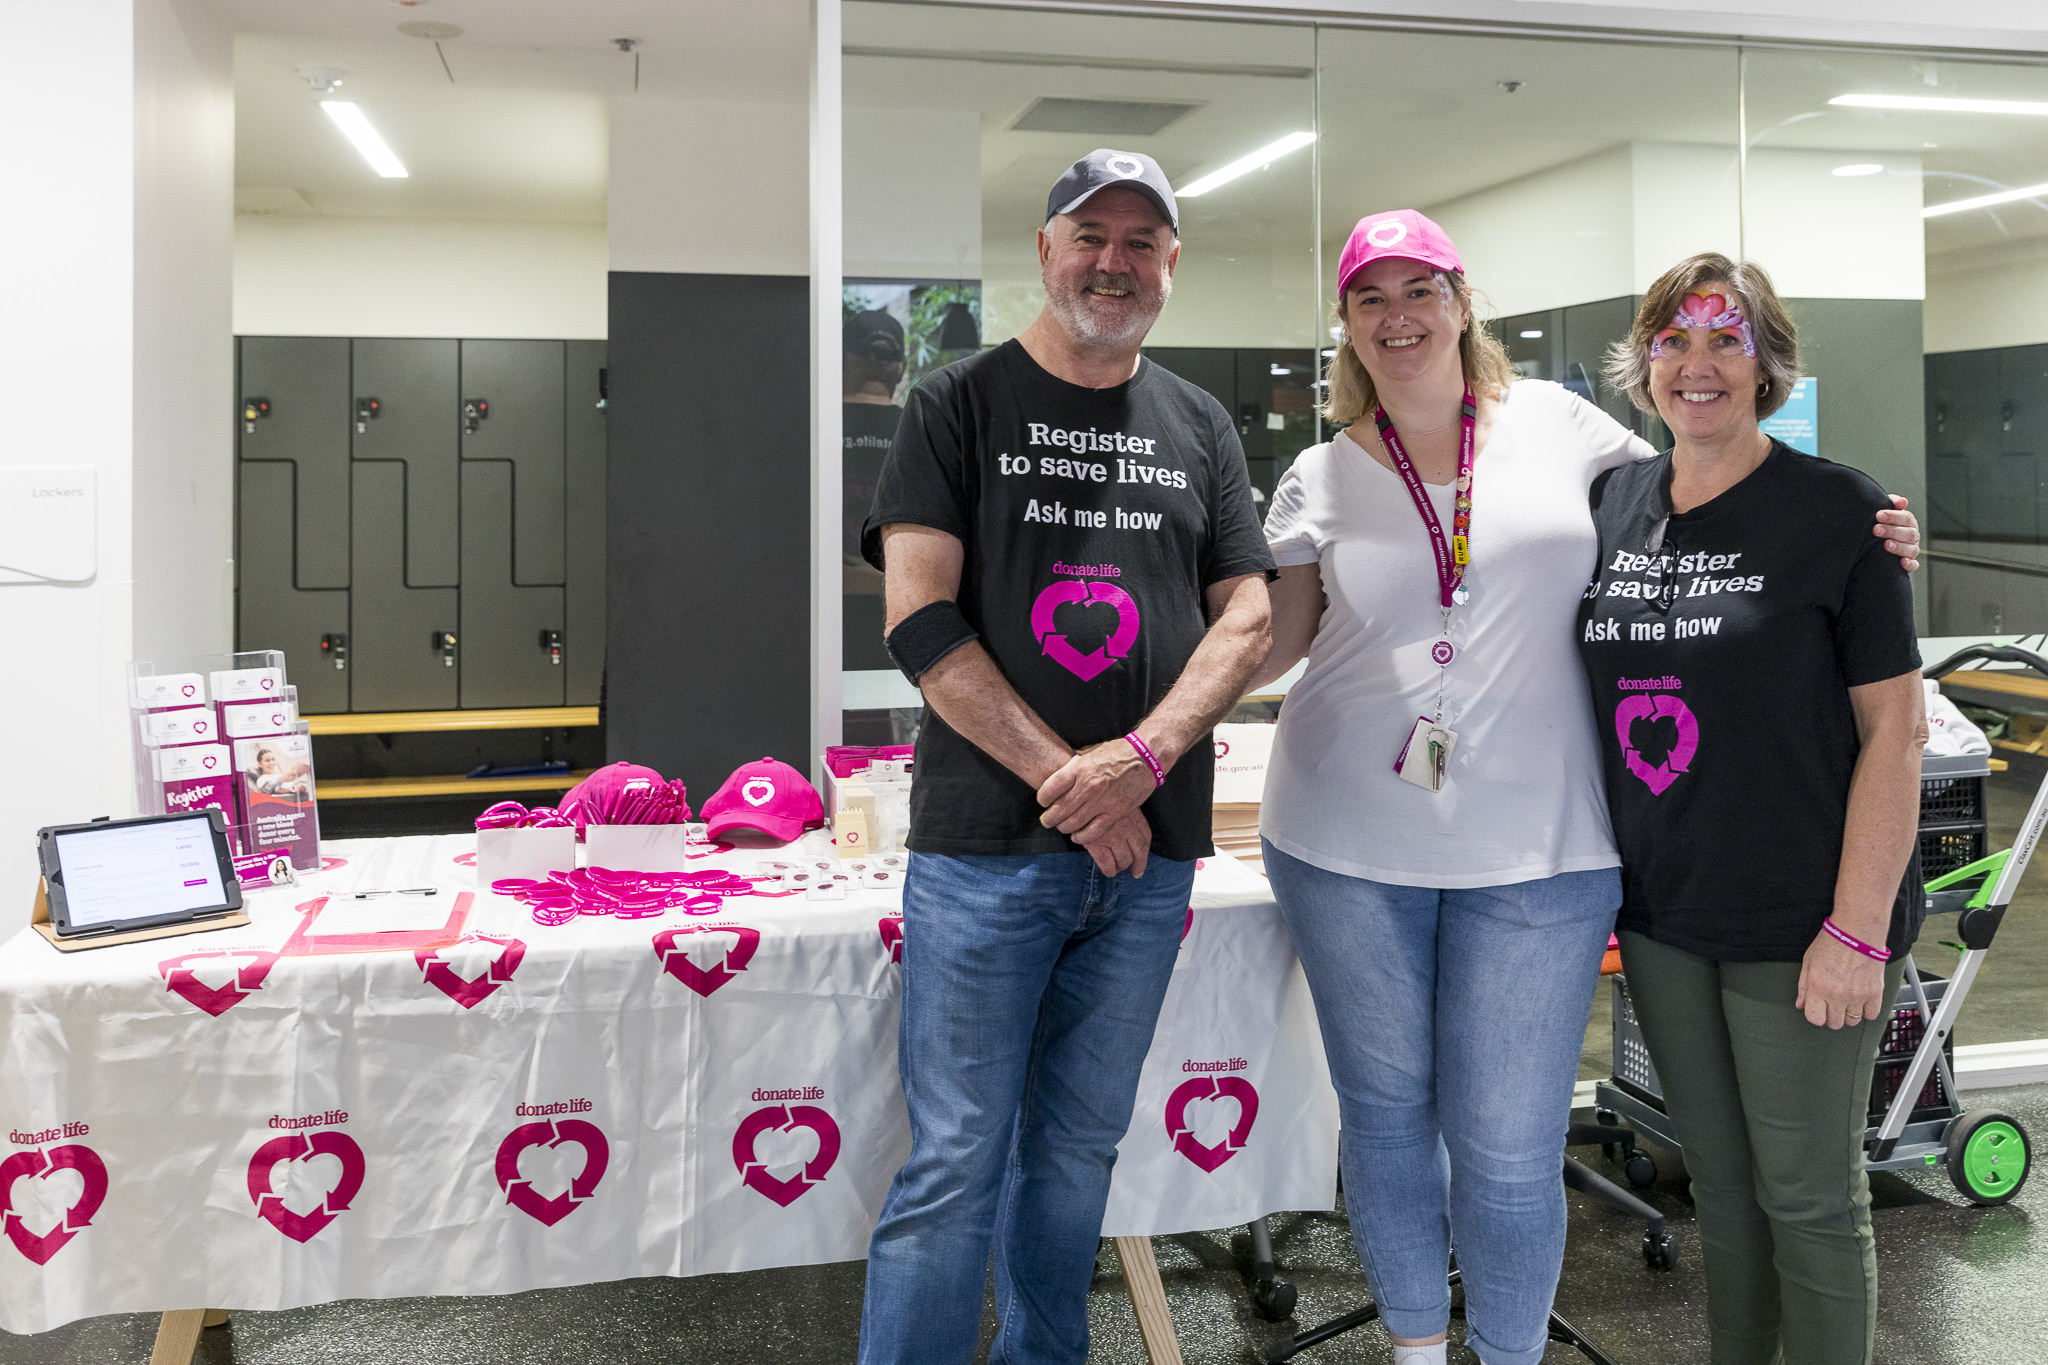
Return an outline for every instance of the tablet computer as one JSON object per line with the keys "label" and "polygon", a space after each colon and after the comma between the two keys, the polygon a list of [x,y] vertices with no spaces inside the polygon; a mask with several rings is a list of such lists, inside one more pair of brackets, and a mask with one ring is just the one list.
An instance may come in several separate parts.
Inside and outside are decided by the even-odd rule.
{"label": "tablet computer", "polygon": [[37,833],[52,930],[60,937],[102,935],[189,921],[240,910],[243,903],[221,810],[209,809],[189,813],[43,828]]}

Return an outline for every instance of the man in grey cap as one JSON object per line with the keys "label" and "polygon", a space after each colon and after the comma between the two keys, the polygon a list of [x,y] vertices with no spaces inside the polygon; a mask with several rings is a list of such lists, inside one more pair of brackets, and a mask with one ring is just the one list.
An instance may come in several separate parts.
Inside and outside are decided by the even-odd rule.
{"label": "man in grey cap", "polygon": [[899,1058],[913,1141],[871,1240],[860,1350],[862,1365],[966,1365],[976,1348],[992,1251],[998,1320],[991,1365],[1084,1361],[1088,1342],[1086,1301],[1113,1167],[1184,929],[1196,859],[1211,853],[1212,726],[1234,706],[1269,644],[1268,555],[1233,423],[1214,398],[1140,356],[1140,344],[1167,300],[1179,250],[1173,190],[1151,157],[1105,149],[1076,161],[1053,188],[1038,239],[1046,304],[1018,338],[930,374],[909,397],[863,533],[862,553],[885,573],[888,653],[924,695],[904,892],[903,995]]}

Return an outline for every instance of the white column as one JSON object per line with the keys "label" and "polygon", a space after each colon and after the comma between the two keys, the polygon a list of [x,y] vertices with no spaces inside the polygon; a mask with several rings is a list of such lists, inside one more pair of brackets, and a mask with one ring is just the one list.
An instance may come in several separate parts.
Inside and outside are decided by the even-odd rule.
{"label": "white column", "polygon": [[811,348],[811,403],[812,483],[810,495],[813,581],[811,622],[812,696],[811,758],[815,761],[827,746],[839,743],[842,735],[842,553],[840,515],[842,500],[841,340],[842,252],[842,13],[840,0],[812,0],[812,75],[810,96]]}

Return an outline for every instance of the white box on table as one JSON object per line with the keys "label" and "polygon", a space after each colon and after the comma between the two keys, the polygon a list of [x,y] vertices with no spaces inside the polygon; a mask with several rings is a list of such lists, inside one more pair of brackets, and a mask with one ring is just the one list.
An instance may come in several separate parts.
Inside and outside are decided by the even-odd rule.
{"label": "white box on table", "polygon": [[685,825],[608,825],[590,824],[585,829],[588,866],[617,870],[656,872],[677,872],[691,870],[690,852],[709,852],[709,846],[691,844]]}
{"label": "white box on table", "polygon": [[576,864],[576,832],[573,827],[485,829],[477,831],[476,868],[480,887],[487,888],[500,879],[545,880],[551,872],[572,870]]}
{"label": "white box on table", "polygon": [[1225,723],[1214,728],[1215,757],[1213,802],[1220,804],[1261,803],[1266,772],[1277,727],[1271,724],[1249,723]]}

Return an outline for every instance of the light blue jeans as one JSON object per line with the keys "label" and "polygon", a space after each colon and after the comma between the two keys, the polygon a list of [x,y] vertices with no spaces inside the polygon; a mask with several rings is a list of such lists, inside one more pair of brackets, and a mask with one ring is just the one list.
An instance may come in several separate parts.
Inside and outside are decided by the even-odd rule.
{"label": "light blue jeans", "polygon": [[1129,1126],[1141,1070],[1176,961],[1195,865],[1152,858],[1142,879],[1102,876],[1087,854],[957,857],[912,853],[904,884],[903,991],[898,1057],[912,1136],[912,1152],[892,1184],[870,1246],[859,1350],[861,1365],[965,1365],[975,1355],[992,1248],[998,1328],[990,1365],[1082,1364],[1088,1350],[1087,1289],[1092,1278],[1117,1146]]}
{"label": "light blue jeans", "polygon": [[1449,1320],[1448,1262],[1454,1244],[1466,1297],[1467,1342],[1486,1365],[1537,1365],[1544,1353],[1548,1319],[1564,1252],[1563,1146],[1591,996],[1621,898],[1619,869],[1579,872],[1509,885],[1451,891],[1390,885],[1319,869],[1266,845],[1265,865],[1307,975],[1340,1103],[1344,1190],[1359,1254],[1388,1332],[1413,1341],[1445,1331]]}

